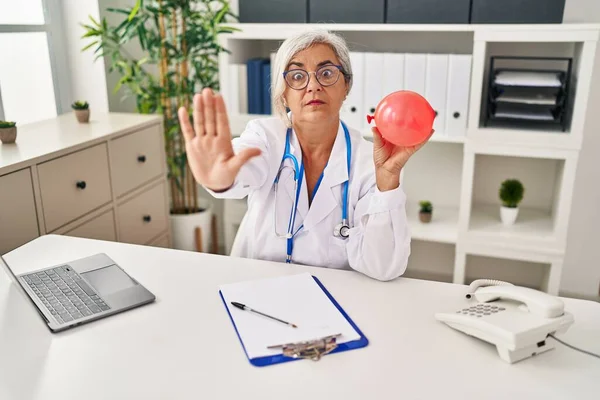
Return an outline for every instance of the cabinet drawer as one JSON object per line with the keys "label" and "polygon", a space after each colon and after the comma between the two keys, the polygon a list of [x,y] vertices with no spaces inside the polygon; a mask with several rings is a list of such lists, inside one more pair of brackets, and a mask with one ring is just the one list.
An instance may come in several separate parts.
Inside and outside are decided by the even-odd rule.
{"label": "cabinet drawer", "polygon": [[160,175],[163,171],[163,152],[160,126],[153,126],[111,141],[111,164],[113,172],[113,178],[114,188],[116,196],[120,196],[129,191]]}
{"label": "cabinet drawer", "polygon": [[118,206],[119,227],[120,241],[129,243],[142,244],[146,244],[152,239],[168,229],[168,217],[166,211],[165,184],[161,183]]}
{"label": "cabinet drawer", "polygon": [[73,153],[39,165],[38,170],[46,231],[50,232],[63,225],[112,200],[110,185],[107,151],[107,144],[101,144],[90,148]]}
{"label": "cabinet drawer", "polygon": [[112,241],[116,241],[116,232],[114,218],[114,210],[110,210],[85,223],[65,233],[63,235],[101,240]]}
{"label": "cabinet drawer", "polygon": [[28,168],[0,177],[0,254],[3,254],[39,236],[39,232],[32,181],[31,172]]}

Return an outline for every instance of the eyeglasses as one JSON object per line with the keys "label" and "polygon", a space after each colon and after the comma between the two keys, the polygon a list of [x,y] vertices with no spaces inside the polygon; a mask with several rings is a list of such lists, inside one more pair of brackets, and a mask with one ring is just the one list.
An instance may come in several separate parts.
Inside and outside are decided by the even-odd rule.
{"label": "eyeglasses", "polygon": [[340,75],[344,74],[341,65],[325,65],[319,68],[314,72],[308,72],[302,69],[294,69],[286,71],[283,74],[285,81],[289,87],[295,90],[301,90],[307,87],[310,80],[310,74],[314,73],[317,81],[321,86],[326,87],[334,85],[339,79]]}

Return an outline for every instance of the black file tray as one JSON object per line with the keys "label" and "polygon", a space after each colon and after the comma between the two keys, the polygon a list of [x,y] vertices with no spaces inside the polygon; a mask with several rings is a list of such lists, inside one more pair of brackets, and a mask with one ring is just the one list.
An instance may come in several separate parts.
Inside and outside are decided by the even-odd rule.
{"label": "black file tray", "polygon": [[[490,58],[490,66],[488,83],[487,110],[484,119],[484,126],[488,126],[492,123],[510,129],[542,129],[567,131],[567,113],[569,101],[572,63],[572,58],[529,57],[495,56]],[[547,86],[540,84],[505,84],[497,81],[498,75],[504,72],[555,74],[560,82],[560,86]],[[534,63],[538,65],[548,64],[548,68],[519,68],[497,67],[500,62],[505,60],[516,61],[517,63],[521,60],[529,64]],[[564,69],[557,69],[556,64],[564,64]],[[545,100],[554,100],[548,104]]]}

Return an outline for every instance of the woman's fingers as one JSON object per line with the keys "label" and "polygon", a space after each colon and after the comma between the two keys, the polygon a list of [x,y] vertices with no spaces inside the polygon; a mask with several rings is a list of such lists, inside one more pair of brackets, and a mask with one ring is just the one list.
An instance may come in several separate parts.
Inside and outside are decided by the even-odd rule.
{"label": "woman's fingers", "polygon": [[415,148],[415,152],[422,148],[429,140],[433,135],[435,131],[436,130],[432,130],[430,134],[427,138],[427,139],[422,142],[423,143],[418,144]]}
{"label": "woman's fingers", "polygon": [[215,109],[214,102],[214,96],[212,90],[208,88],[204,88],[202,92],[202,101],[204,108],[204,124],[205,134],[208,136],[214,136],[216,133]]}
{"label": "woman's fingers", "polygon": [[216,135],[221,138],[225,140],[231,140],[231,136],[226,108],[222,95],[217,94],[215,97],[216,124]]}
{"label": "woman's fingers", "polygon": [[228,162],[229,167],[234,171],[236,175],[243,165],[252,158],[261,155],[261,150],[257,148],[246,148],[248,149],[241,150],[238,154],[231,158]]}
{"label": "woman's fingers", "polygon": [[201,94],[195,94],[193,100],[193,118],[195,134],[198,136],[202,136],[205,134],[204,127],[204,122],[202,96]]}
{"label": "woman's fingers", "polygon": [[195,136],[194,130],[190,122],[188,113],[185,107],[180,107],[178,111],[178,116],[183,135],[186,142],[192,140]]}

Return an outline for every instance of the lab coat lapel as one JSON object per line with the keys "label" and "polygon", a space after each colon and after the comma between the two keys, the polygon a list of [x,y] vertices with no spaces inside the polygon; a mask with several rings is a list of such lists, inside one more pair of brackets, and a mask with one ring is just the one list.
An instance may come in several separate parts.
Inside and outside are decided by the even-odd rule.
{"label": "lab coat lapel", "polygon": [[[313,200],[312,205],[305,219],[304,228],[307,230],[316,225],[330,214],[340,204],[334,195],[334,191],[340,192],[340,199],[344,200],[341,194],[341,184],[348,180],[346,139],[343,128],[340,124],[329,161],[325,169],[322,182]],[[332,233],[334,228],[332,225]]]}

